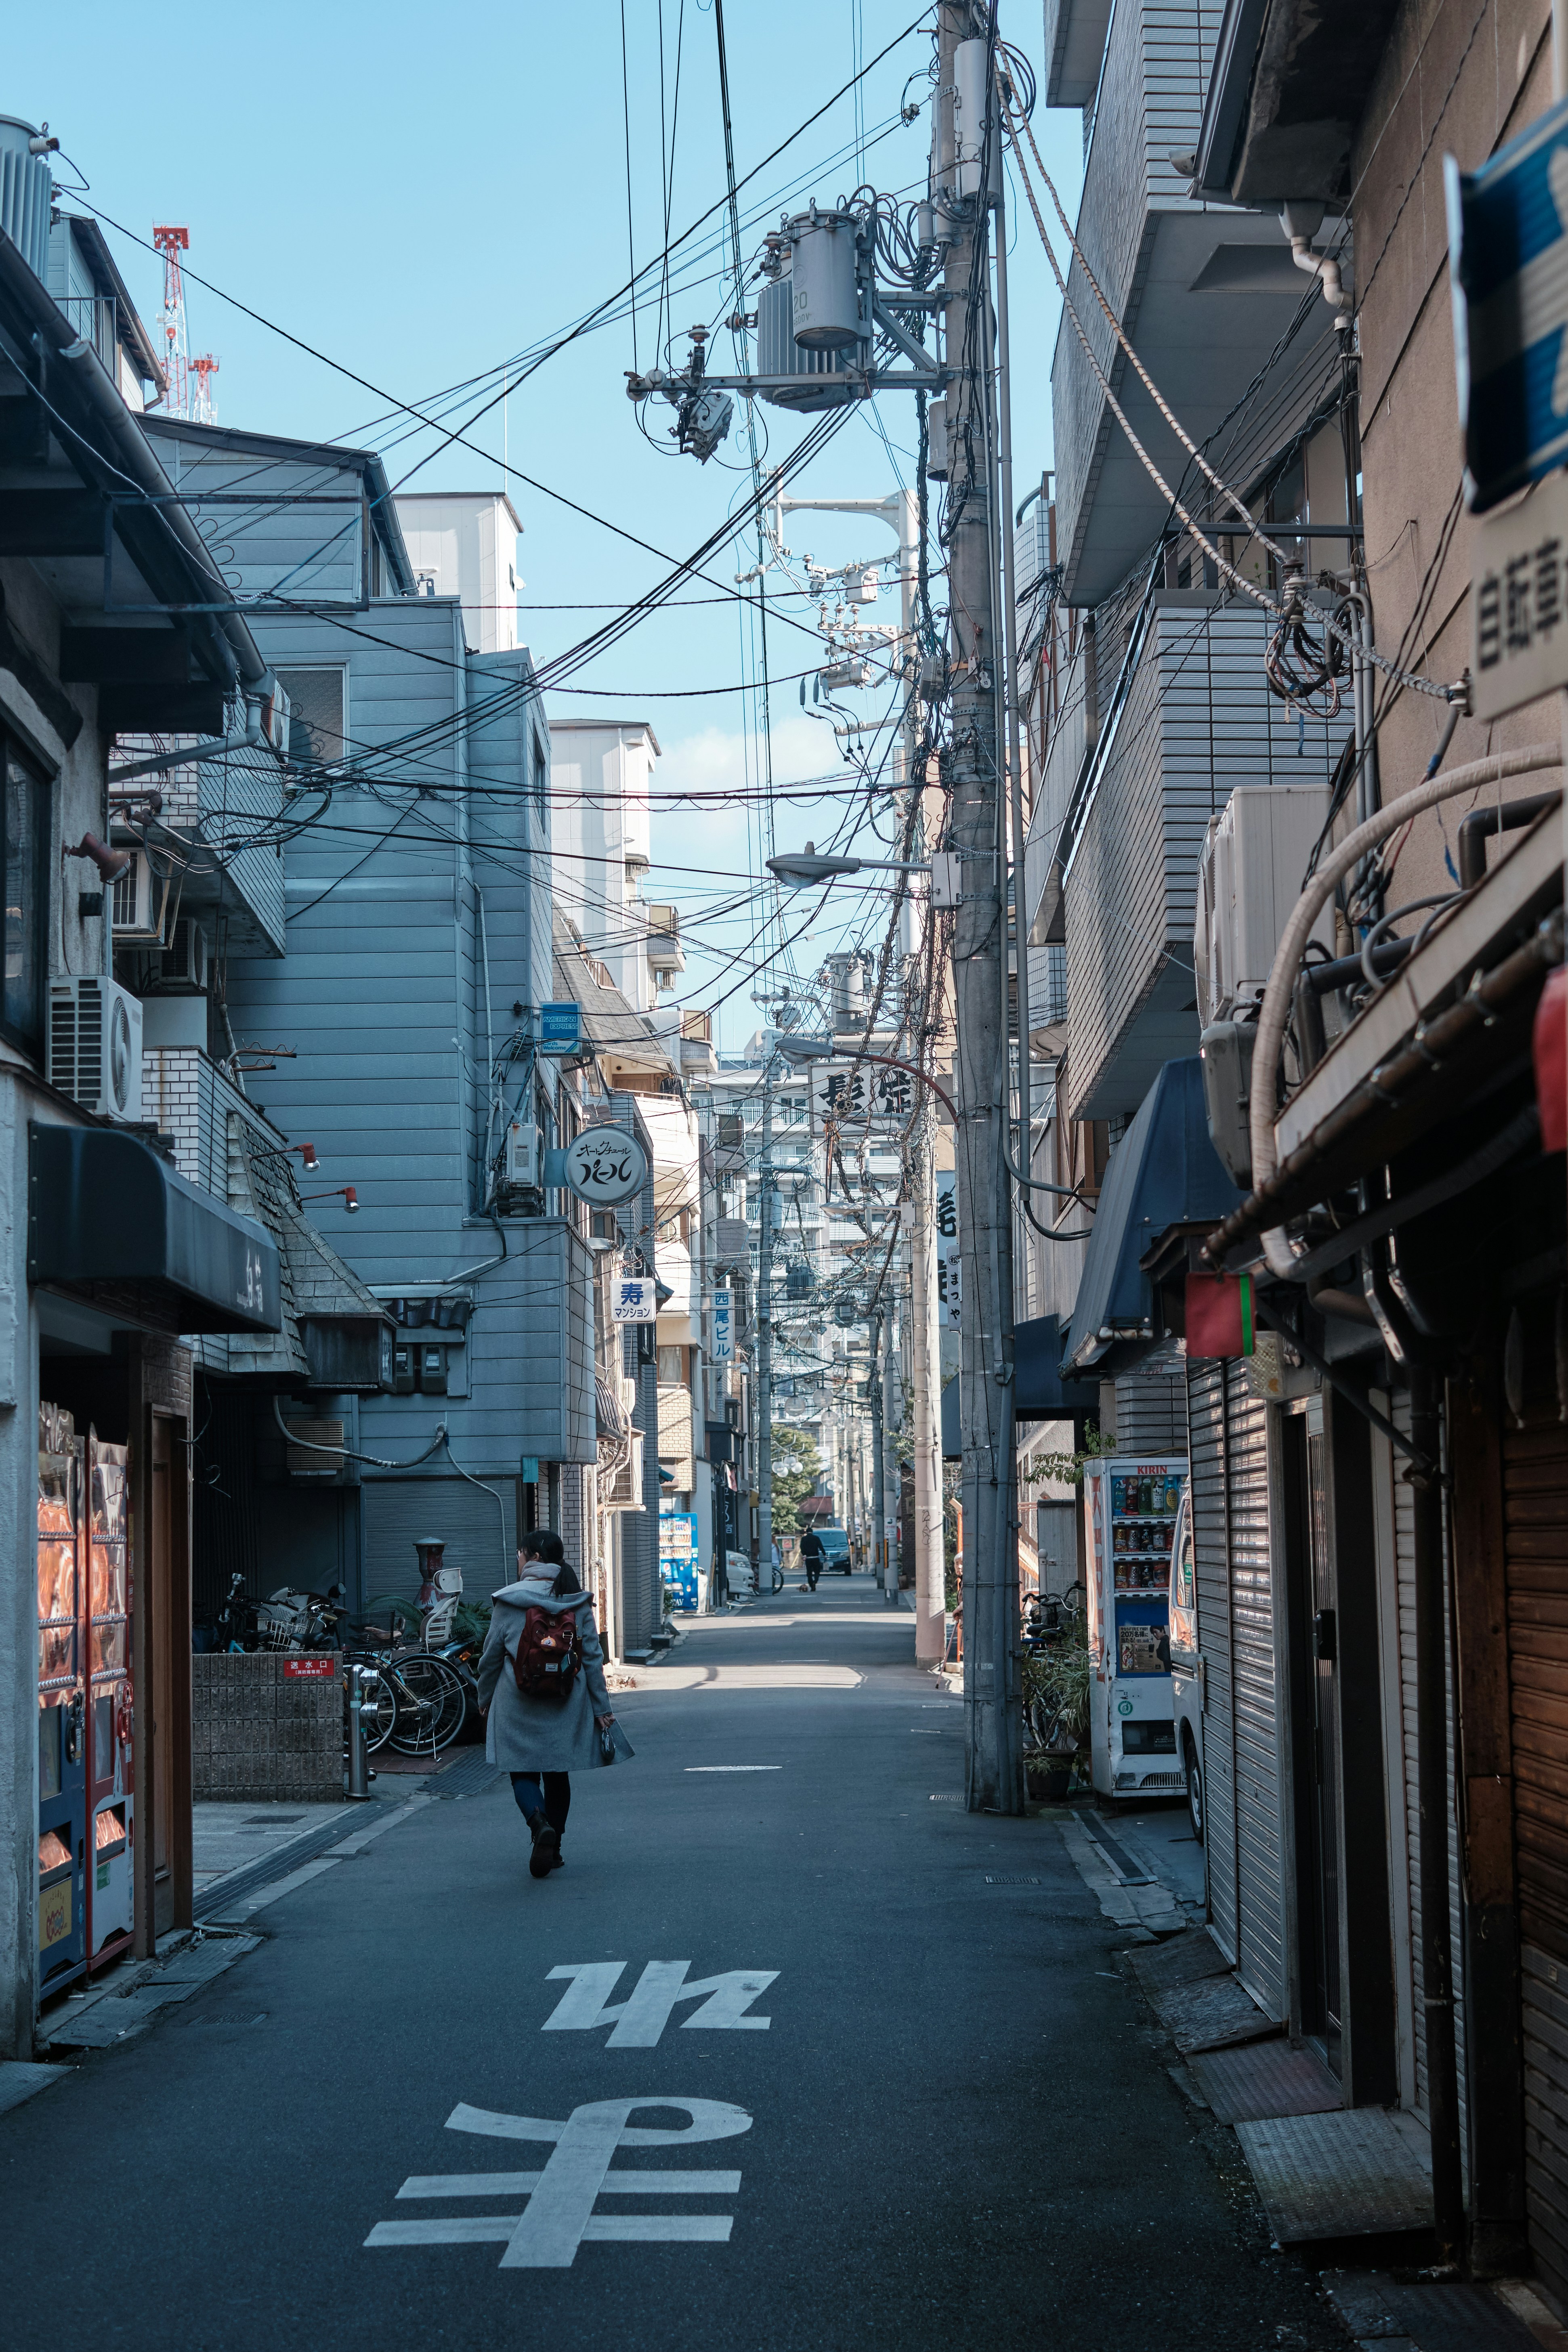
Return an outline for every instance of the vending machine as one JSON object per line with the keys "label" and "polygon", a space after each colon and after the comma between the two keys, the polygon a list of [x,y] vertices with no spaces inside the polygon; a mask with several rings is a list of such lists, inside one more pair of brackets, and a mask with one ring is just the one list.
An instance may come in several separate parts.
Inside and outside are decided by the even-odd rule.
{"label": "vending machine", "polygon": [[698,1546],[698,1521],[694,1513],[662,1513],[658,1521],[660,1579],[672,1589],[679,1607],[695,1612],[700,1604],[700,1565]]}
{"label": "vending machine", "polygon": [[84,1972],[88,1946],[86,1899],[86,1706],[81,1647],[79,1540],[82,1451],[69,1414],[45,1403],[39,1412],[37,1559],[38,1643],[38,1978],[40,1997],[58,1990]]}
{"label": "vending machine", "polygon": [[87,1810],[91,1827],[87,1907],[89,1968],[102,1964],[126,1943],[132,1935],[133,1895],[132,1858],[134,1799],[132,1686],[131,1677],[131,1622],[128,1448],[101,1442],[89,1428],[86,1447],[88,1486],[82,1532],[88,1554],[86,1628],[89,1716],[85,1761]]}
{"label": "vending machine", "polygon": [[1189,1468],[1185,1457],[1142,1458],[1110,1456],[1089,1465],[1084,1474],[1088,1581],[1092,1780],[1101,1795],[1134,1800],[1144,1793],[1180,1793],[1185,1783],[1176,1750],[1170,1661],[1169,1569],[1175,1522]]}

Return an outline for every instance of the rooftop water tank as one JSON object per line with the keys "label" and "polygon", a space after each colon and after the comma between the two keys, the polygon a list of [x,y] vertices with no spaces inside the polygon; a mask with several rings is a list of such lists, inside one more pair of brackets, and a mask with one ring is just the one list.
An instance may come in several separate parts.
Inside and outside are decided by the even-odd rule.
{"label": "rooftop water tank", "polygon": [[857,223],[854,214],[845,210],[819,211],[815,206],[785,224],[791,246],[794,339],[803,350],[841,351],[859,340],[861,331],[857,268]]}
{"label": "rooftop water tank", "polygon": [[41,280],[46,275],[53,179],[45,155],[31,153],[29,143],[40,136],[35,126],[18,118],[0,115],[0,228],[17,246],[28,266]]}

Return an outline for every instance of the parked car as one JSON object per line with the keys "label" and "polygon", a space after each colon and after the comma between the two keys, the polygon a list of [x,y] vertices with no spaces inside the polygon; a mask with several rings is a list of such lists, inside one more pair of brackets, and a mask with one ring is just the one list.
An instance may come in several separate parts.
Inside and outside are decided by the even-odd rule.
{"label": "parked car", "polygon": [[853,1564],[847,1530],[841,1526],[825,1525],[816,1529],[823,1544],[825,1571],[837,1571],[848,1576],[852,1573]]}

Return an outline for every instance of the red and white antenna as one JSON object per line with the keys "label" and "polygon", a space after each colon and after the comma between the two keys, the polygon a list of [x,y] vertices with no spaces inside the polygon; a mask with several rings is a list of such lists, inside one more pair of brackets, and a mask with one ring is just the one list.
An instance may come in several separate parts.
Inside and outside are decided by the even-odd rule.
{"label": "red and white antenna", "polygon": [[210,425],[216,423],[210,378],[219,371],[219,361],[210,353],[190,359],[188,365],[188,380],[190,383],[190,416],[192,421]]}
{"label": "red and white antenna", "polygon": [[165,412],[170,415],[209,425],[215,421],[210,380],[220,363],[211,353],[190,357],[181,255],[189,250],[189,231],[183,226],[155,225],[153,231],[153,247],[163,255],[164,270],[163,299],[160,320],[163,341],[163,365],[166,378]]}
{"label": "red and white antenna", "polygon": [[188,345],[181,254],[189,248],[189,230],[182,226],[155,225],[153,231],[153,247],[163,255],[164,269],[163,303],[159,319],[163,339],[163,366],[166,382],[165,404],[167,414],[181,417],[186,416],[189,372]]}

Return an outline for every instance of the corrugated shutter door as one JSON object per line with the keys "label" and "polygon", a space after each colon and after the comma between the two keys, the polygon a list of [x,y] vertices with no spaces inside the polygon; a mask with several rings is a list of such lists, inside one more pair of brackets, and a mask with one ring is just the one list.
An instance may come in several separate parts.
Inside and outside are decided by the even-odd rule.
{"label": "corrugated shutter door", "polygon": [[1227,1362],[1226,1404],[1236,1764],[1237,1920],[1237,1975],[1269,2016],[1284,2021],[1287,2015],[1282,1841],[1280,1836],[1279,1738],[1268,1477],[1268,1408],[1253,1391],[1240,1360]]}
{"label": "corrugated shutter door", "polygon": [[1560,2299],[1568,2295],[1568,1432],[1543,1412],[1532,1411],[1524,1430],[1505,1430],[1503,1454],[1517,1883],[1521,1943],[1526,2191],[1531,2244],[1538,2266]]}
{"label": "corrugated shutter door", "polygon": [[[485,1490],[453,1477],[367,1479],[362,1489],[364,1600],[385,1594],[415,1600],[420,1584],[414,1539],[433,1537],[445,1540],[445,1563],[461,1570],[466,1599],[483,1599],[516,1577],[515,1484],[509,1479],[489,1482]],[[493,1496],[500,1495],[504,1510],[499,1512]]]}
{"label": "corrugated shutter door", "polygon": [[1205,1667],[1204,1756],[1206,1856],[1211,1927],[1223,1952],[1234,1962],[1237,1948],[1236,1833],[1228,1558],[1226,1485],[1225,1370],[1217,1360],[1192,1360],[1187,1370],[1191,1486],[1198,1605],[1198,1639]]}

